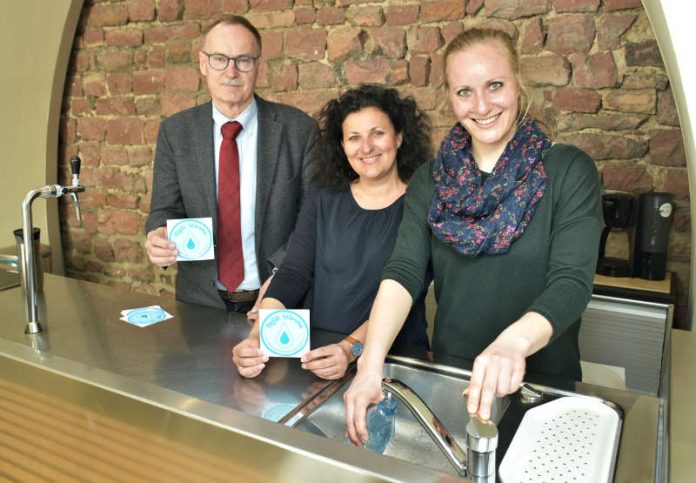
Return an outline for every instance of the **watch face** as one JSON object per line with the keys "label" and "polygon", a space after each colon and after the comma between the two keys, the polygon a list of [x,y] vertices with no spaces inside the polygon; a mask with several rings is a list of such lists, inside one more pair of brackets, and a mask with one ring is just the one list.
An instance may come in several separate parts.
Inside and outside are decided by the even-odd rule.
{"label": "watch face", "polygon": [[352,349],[351,349],[353,356],[357,358],[362,354],[363,350],[363,345],[362,343],[358,341],[352,345]]}

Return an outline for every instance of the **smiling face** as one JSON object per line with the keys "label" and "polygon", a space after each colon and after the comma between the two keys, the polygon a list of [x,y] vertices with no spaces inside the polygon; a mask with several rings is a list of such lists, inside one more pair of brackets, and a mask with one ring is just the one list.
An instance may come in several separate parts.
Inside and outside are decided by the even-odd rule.
{"label": "smiling face", "polygon": [[[216,107],[229,118],[233,118],[240,114],[251,102],[253,98],[259,67],[260,60],[257,59],[254,69],[249,72],[240,72],[236,68],[232,60],[224,71],[218,71],[210,67],[207,55],[199,51],[199,67],[202,74],[205,78],[213,101]],[[229,57],[246,56],[260,56],[259,47],[253,34],[244,26],[236,24],[218,24],[208,33],[202,50],[209,54],[222,54]]]}
{"label": "smiling face", "polygon": [[367,107],[347,115],[342,125],[343,135],[342,145],[346,156],[351,167],[358,175],[360,180],[368,180],[373,181],[398,178],[397,161],[397,152],[402,140],[402,133],[396,133],[395,128],[386,113],[375,107]]}
{"label": "smiling face", "polygon": [[456,117],[472,137],[472,148],[474,152],[500,155],[506,144],[514,135],[519,108],[520,86],[511,64],[510,59],[502,47],[493,42],[479,42],[451,54],[447,60],[447,72],[448,94]]}

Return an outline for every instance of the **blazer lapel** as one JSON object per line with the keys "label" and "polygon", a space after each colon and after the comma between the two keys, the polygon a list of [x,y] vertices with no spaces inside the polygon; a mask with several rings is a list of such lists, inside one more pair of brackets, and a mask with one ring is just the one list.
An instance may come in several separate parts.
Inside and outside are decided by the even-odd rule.
{"label": "blazer lapel", "polygon": [[193,126],[194,152],[195,165],[199,171],[201,183],[202,183],[201,189],[207,205],[208,211],[212,215],[214,237],[217,233],[217,202],[216,195],[214,141],[213,134],[214,125],[212,115],[212,103],[208,102],[198,108],[198,122]]}
{"label": "blazer lapel", "polygon": [[276,121],[275,113],[271,106],[256,95],[258,111],[257,180],[257,189],[255,215],[255,236],[256,248],[258,254],[262,231],[264,216],[275,174],[282,133],[282,124]]}

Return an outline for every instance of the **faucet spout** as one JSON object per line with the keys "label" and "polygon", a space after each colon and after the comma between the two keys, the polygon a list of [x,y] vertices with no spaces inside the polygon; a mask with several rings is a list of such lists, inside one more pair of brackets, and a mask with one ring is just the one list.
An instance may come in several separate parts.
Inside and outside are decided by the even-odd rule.
{"label": "faucet spout", "polygon": [[467,454],[459,445],[440,421],[432,412],[423,400],[409,387],[405,384],[397,380],[385,377],[382,381],[382,389],[396,396],[407,407],[419,423],[425,430],[437,446],[456,470],[461,477],[466,476],[467,470]]}

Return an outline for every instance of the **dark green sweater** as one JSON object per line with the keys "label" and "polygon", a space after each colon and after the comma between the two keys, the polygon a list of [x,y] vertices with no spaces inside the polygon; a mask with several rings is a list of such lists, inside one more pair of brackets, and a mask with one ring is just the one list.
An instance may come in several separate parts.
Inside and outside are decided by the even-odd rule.
{"label": "dark green sweater", "polygon": [[384,271],[383,279],[393,279],[405,287],[415,300],[421,292],[427,263],[432,260],[437,306],[432,347],[436,353],[474,359],[507,327],[529,311],[540,313],[550,321],[553,327],[553,336],[549,345],[527,359],[527,371],[554,375],[577,380],[581,378],[578,344],[580,317],[591,296],[601,228],[601,205],[599,177],[593,159],[574,146],[556,144],[550,148],[543,161],[548,177],[548,186],[533,219],[522,236],[513,243],[508,253],[503,255],[462,256],[436,239],[431,232],[426,219],[435,193],[431,162],[418,169],[408,186],[405,210],[394,252]]}

